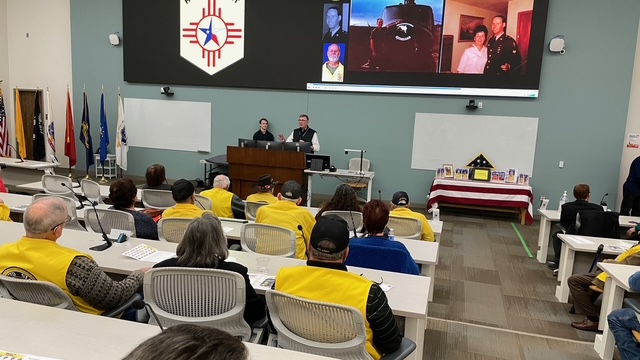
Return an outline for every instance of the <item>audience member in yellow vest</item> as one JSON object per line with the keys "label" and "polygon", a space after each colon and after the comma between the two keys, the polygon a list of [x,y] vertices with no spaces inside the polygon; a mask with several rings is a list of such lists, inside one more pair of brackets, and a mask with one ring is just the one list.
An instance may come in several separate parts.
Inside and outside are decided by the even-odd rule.
{"label": "audience member in yellow vest", "polygon": [[399,191],[394,194],[390,205],[392,210],[389,215],[392,216],[417,219],[422,223],[422,231],[421,240],[435,241],[435,236],[431,227],[425,215],[413,211],[408,207],[410,206],[409,197],[407,193],[403,191]]}
{"label": "audience member in yellow vest", "polygon": [[80,311],[93,314],[100,314],[105,311],[116,307],[128,300],[142,285],[145,269],[135,271],[123,280],[115,281],[100,269],[98,265],[89,255],[59,245],[55,242],[62,234],[65,225],[69,220],[65,201],[55,197],[47,197],[30,204],[24,214],[24,226],[26,235],[16,242],[0,246],[0,271],[2,275],[26,279],[52,282],[70,296],[74,304]]}
{"label": "audience member in yellow vest", "polygon": [[366,329],[367,351],[375,359],[380,359],[382,355],[397,350],[401,343],[402,339],[385,294],[377,284],[357,274],[348,272],[344,263],[349,255],[349,233],[347,223],[342,219],[334,215],[330,215],[320,218],[313,229],[309,242],[309,259],[306,266],[300,266],[281,269],[276,278],[276,290],[307,299],[356,307],[364,316]]}
{"label": "audience member in yellow vest", "polygon": [[278,201],[277,197],[273,195],[274,187],[279,183],[274,181],[270,174],[260,175],[256,187],[257,193],[249,195],[246,199],[247,202],[255,202],[270,203],[268,204],[274,203]]}
{"label": "audience member in yellow vest", "polygon": [[307,259],[306,250],[306,243],[315,224],[315,219],[311,213],[304,207],[298,207],[302,200],[301,196],[302,192],[301,185],[295,181],[291,180],[284,183],[281,189],[281,192],[277,194],[278,201],[272,204],[266,205],[259,208],[256,215],[256,223],[280,226],[291,230],[296,233],[296,258],[301,259]]}
{"label": "audience member in yellow vest", "polygon": [[219,217],[228,218],[245,219],[245,205],[239,197],[228,190],[230,185],[230,181],[228,177],[224,175],[219,175],[214,178],[214,188],[201,192],[200,195],[209,198],[212,202],[212,209],[214,214]]}
{"label": "audience member in yellow vest", "polygon": [[[598,270],[593,272],[585,274],[577,274],[571,275],[568,279],[568,285],[574,304],[577,313],[583,314],[587,317],[583,321],[571,323],[571,326],[580,330],[597,332],[599,323],[599,310],[594,303],[600,293],[594,291],[589,288],[593,284],[604,291],[604,284],[608,277],[604,272]],[[640,265],[640,245],[636,245],[613,259],[607,259],[602,262],[613,262],[623,264],[636,266]]]}
{"label": "audience member in yellow vest", "polygon": [[140,344],[133,351],[123,358],[123,360],[146,360],[169,359],[181,360],[194,359],[207,360],[211,359],[220,360],[246,360],[250,358],[249,351],[242,341],[226,332],[215,328],[190,324],[179,324],[170,327]]}
{"label": "audience member in yellow vest", "polygon": [[5,221],[12,222],[12,220],[10,218],[10,208],[6,205],[2,199],[0,199],[0,221]]}
{"label": "audience member in yellow vest", "polygon": [[173,184],[171,188],[173,198],[176,203],[176,205],[167,209],[163,213],[163,218],[185,218],[192,219],[201,217],[203,213],[211,213],[210,211],[202,209],[195,205],[195,185],[190,181],[184,179],[180,179]]}

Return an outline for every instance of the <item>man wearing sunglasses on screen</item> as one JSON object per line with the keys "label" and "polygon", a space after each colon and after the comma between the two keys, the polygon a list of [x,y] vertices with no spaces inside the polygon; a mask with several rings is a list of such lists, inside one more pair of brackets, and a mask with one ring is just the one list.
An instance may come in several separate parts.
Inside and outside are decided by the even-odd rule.
{"label": "man wearing sunglasses on screen", "polygon": [[69,295],[75,305],[80,311],[92,314],[101,314],[105,311],[116,307],[128,300],[142,285],[145,269],[135,271],[121,281],[115,281],[102,271],[96,262],[88,255],[60,245],[56,242],[62,235],[65,224],[70,221],[65,202],[57,197],[47,197],[30,204],[24,214],[24,226],[26,235],[16,242],[0,246],[0,273],[6,276],[32,280],[47,281],[56,285]]}

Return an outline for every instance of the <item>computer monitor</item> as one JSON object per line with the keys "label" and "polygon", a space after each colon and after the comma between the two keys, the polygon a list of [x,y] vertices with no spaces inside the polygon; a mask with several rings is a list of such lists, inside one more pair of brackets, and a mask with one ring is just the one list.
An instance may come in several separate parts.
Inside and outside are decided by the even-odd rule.
{"label": "computer monitor", "polygon": [[255,148],[256,146],[256,142],[255,140],[239,138],[238,141],[238,147],[248,147]]}
{"label": "computer monitor", "polygon": [[307,153],[306,156],[306,166],[307,168],[311,168],[312,160],[318,160],[322,161],[322,171],[327,170],[330,168],[330,155],[324,154],[315,154]]}
{"label": "computer monitor", "polygon": [[271,141],[257,140],[256,143],[256,147],[258,148],[270,150],[282,150],[282,143],[278,141]]}
{"label": "computer monitor", "polygon": [[288,151],[294,151],[308,153],[312,153],[311,149],[312,143],[308,142],[287,142],[283,143],[283,150]]}

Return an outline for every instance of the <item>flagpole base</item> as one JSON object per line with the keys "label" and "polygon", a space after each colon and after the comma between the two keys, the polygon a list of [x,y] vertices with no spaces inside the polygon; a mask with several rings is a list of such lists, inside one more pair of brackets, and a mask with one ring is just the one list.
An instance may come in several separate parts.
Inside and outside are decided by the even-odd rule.
{"label": "flagpole base", "polygon": [[99,181],[99,183],[106,183],[109,181],[103,176]]}
{"label": "flagpole base", "polygon": [[85,177],[85,179],[91,179],[89,175],[87,174]]}

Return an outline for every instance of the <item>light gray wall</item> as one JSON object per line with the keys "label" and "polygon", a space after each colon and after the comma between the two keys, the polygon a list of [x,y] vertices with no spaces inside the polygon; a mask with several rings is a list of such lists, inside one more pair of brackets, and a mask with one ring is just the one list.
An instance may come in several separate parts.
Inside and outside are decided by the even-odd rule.
{"label": "light gray wall", "polygon": [[[546,40],[563,33],[567,44],[565,56],[544,52],[539,99],[482,98],[485,107],[473,114],[484,115],[536,117],[540,119],[532,185],[536,196],[545,195],[552,199],[551,208],[565,189],[570,191],[574,184],[584,182],[591,184],[594,199],[608,191],[613,198],[616,193],[621,154],[620,147],[624,136],[640,11],[638,0],[620,0],[604,11],[599,0],[563,0],[550,3]],[[382,95],[254,90],[177,86],[172,86],[175,92],[174,100],[191,101],[210,101],[212,105],[212,155],[221,153],[239,137],[249,137],[257,128],[258,119],[264,116],[270,120],[272,132],[288,134],[297,124],[297,114],[308,113],[311,119],[310,125],[318,131],[323,153],[329,153],[337,167],[346,166],[347,158],[342,149],[346,147],[365,149],[375,171],[374,190],[382,189],[382,198],[389,199],[396,189],[409,191],[413,202],[424,203],[434,175],[433,171],[411,170],[410,165],[415,112],[469,114],[464,106],[470,100],[465,97],[443,96]],[[126,34],[122,32],[121,0],[71,0],[71,22],[74,88],[80,89],[85,82],[89,92],[94,142],[97,146],[100,85],[104,84],[109,103],[107,109],[112,134],[115,128],[117,110],[115,98],[118,85],[125,97],[164,99],[157,85],[128,84],[123,82],[122,47],[111,47],[107,40],[108,34],[118,30],[126,43]],[[202,176],[200,154],[132,148],[129,153],[129,174],[142,175],[149,164],[159,162],[166,164],[169,178]],[[328,180],[314,182],[314,189],[321,193],[332,193],[335,182]],[[76,90],[74,97],[76,124],[80,121],[81,92]],[[83,168],[85,154],[79,149],[78,168]],[[558,169],[558,160],[565,160],[565,169]],[[488,141],[500,141],[498,133]],[[185,118],[175,120],[189,122],[186,113]]]}

